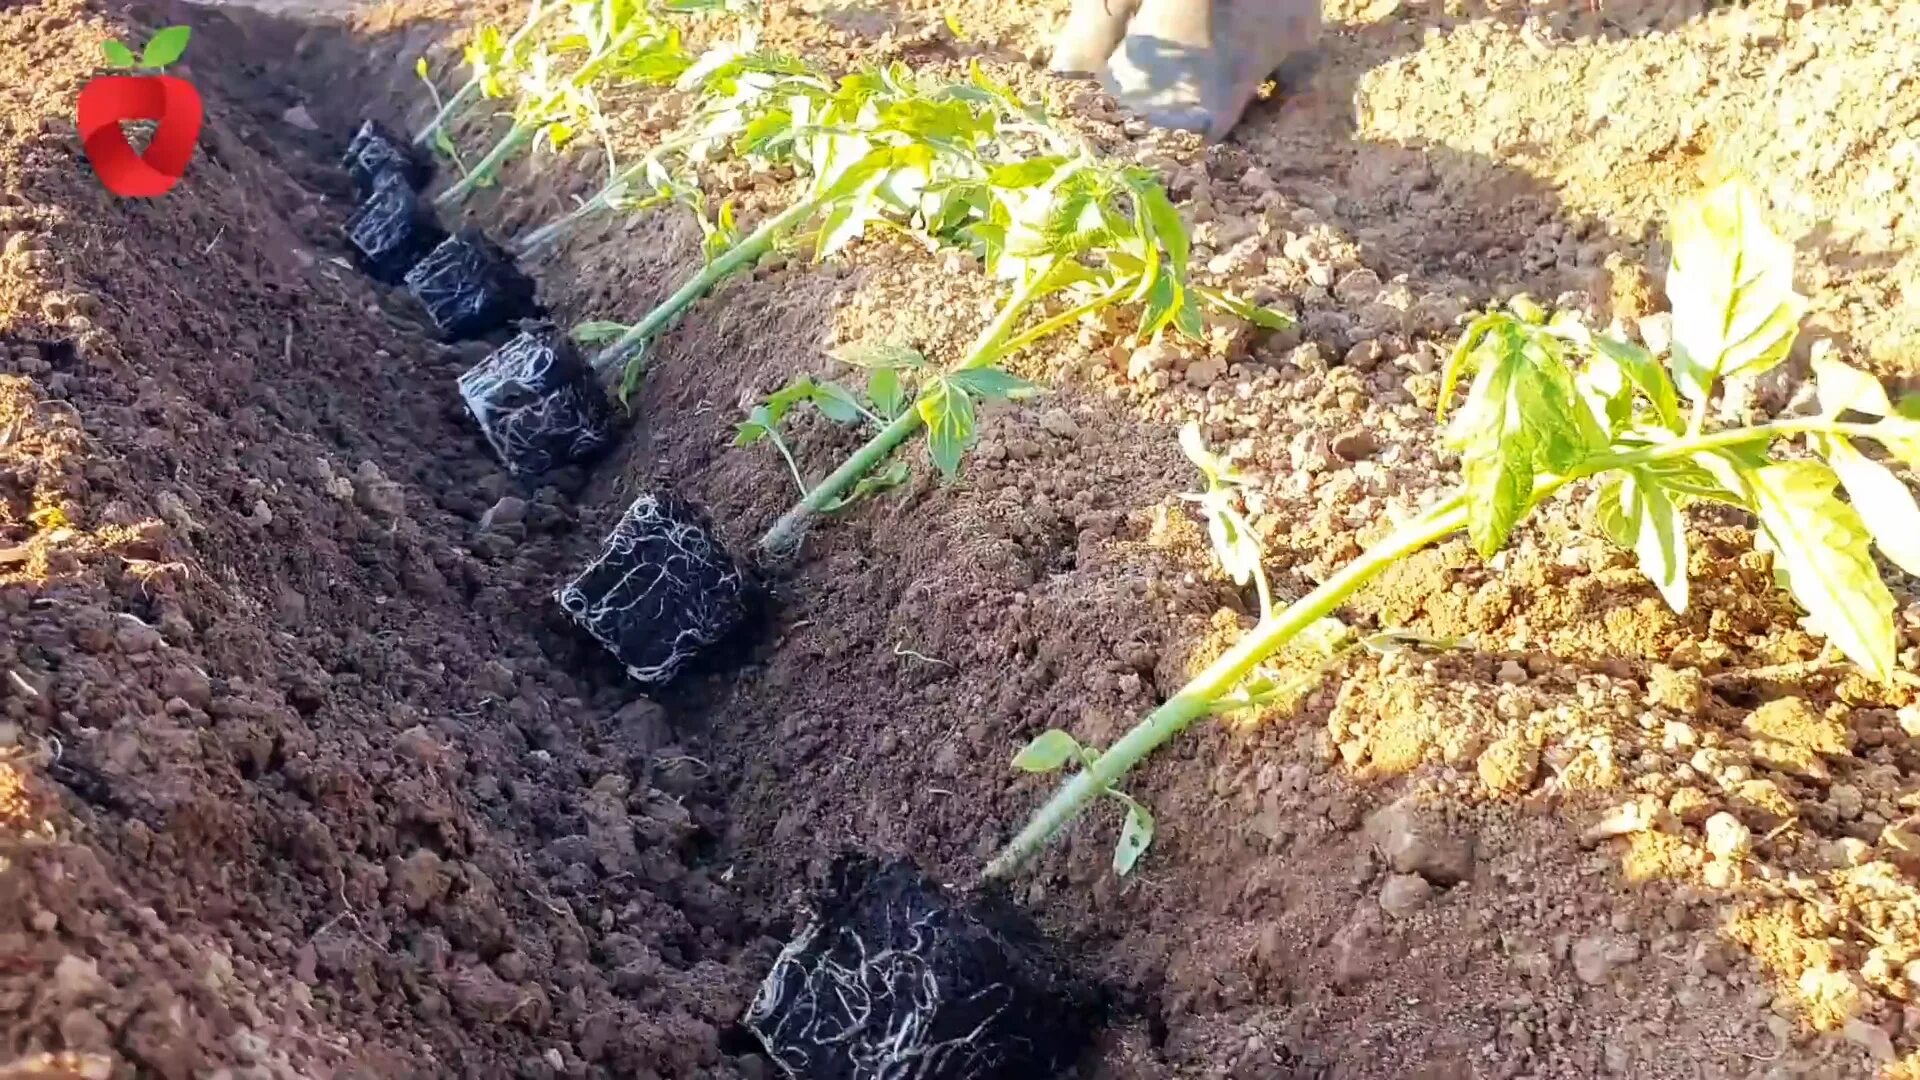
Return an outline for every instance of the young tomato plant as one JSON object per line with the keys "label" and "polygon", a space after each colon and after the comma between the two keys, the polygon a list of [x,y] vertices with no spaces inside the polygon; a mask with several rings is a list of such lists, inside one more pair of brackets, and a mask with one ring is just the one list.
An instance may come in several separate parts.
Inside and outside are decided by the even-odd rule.
{"label": "young tomato plant", "polygon": [[[1736,180],[1685,201],[1671,221],[1672,259],[1667,288],[1674,314],[1673,344],[1665,357],[1548,314],[1524,299],[1482,316],[1467,329],[1446,370],[1441,416],[1459,379],[1471,374],[1470,390],[1443,438],[1461,457],[1460,488],[1378,542],[1310,592],[1279,611],[1264,603],[1256,626],[1161,706],[1066,781],[986,869],[988,878],[1009,877],[1092,801],[1115,787],[1137,763],[1199,719],[1239,705],[1263,664],[1395,562],[1462,531],[1481,557],[1492,557],[1531,510],[1572,483],[1597,480],[1597,527],[1627,551],[1676,612],[1689,606],[1684,510],[1700,500],[1738,508],[1754,519],[1756,547],[1771,556],[1777,579],[1806,612],[1801,622],[1878,680],[1891,680],[1895,663],[1894,599],[1870,556],[1871,545],[1908,572],[1920,571],[1920,509],[1897,474],[1861,448],[1873,445],[1911,469],[1920,469],[1920,423],[1894,407],[1878,380],[1823,353],[1813,363],[1820,413],[1740,427],[1712,428],[1707,407],[1727,378],[1761,373],[1788,356],[1805,303],[1792,287],[1792,247],[1767,228],[1755,194]],[[1240,520],[1210,530],[1224,567],[1247,574],[1259,558]],[[1793,442],[1806,453],[1788,459],[1775,450]],[[1211,488],[1225,475],[1205,465]]]}
{"label": "young tomato plant", "polygon": [[623,395],[630,392],[645,369],[644,345],[710,290],[812,225],[816,260],[834,254],[876,222],[913,223],[925,189],[983,173],[983,147],[996,133],[996,110],[954,87],[924,87],[901,65],[845,76],[835,86],[805,72],[754,70],[753,85],[772,78],[780,93],[753,92],[752,105],[715,114],[703,129],[708,140],[729,138],[735,154],[761,167],[789,162],[807,178],[799,198],[742,236],[726,222],[710,231],[723,241],[706,247],[706,266],[639,321],[630,325],[597,322],[583,339],[608,342],[591,363],[602,374],[624,364]]}
{"label": "young tomato plant", "polygon": [[[759,542],[762,551],[776,556],[793,551],[816,516],[884,485],[869,479],[899,447],[924,429],[930,458],[944,477],[952,478],[977,436],[976,401],[1004,397],[1025,386],[999,367],[1022,349],[1109,307],[1132,303],[1142,308],[1137,334],[1143,339],[1168,331],[1198,339],[1203,330],[1200,304],[1210,304],[1270,327],[1285,325],[1283,317],[1188,281],[1189,234],[1155,175],[1146,169],[1107,165],[1083,151],[1017,158],[997,165],[980,178],[942,184],[925,191],[927,220],[956,222],[951,230],[978,250],[994,277],[1011,287],[997,314],[960,359],[947,371],[920,379],[914,398],[847,460],[791,507]],[[1021,330],[1036,308],[1049,302],[1064,310]],[[888,465],[883,477],[904,476],[899,467]],[[995,87],[991,99],[1011,96]]]}
{"label": "young tomato plant", "polygon": [[526,53],[534,37],[552,16],[564,10],[564,5],[554,0],[533,0],[523,23],[508,36],[493,24],[480,27],[462,54],[470,73],[468,79],[450,96],[443,100],[431,78],[429,64],[424,56],[416,60],[416,74],[427,86],[436,106],[436,112],[414,138],[415,146],[431,145],[450,156],[454,154],[454,145],[446,129],[465,109],[472,106],[477,98],[501,98],[507,94],[510,75],[524,65]]}
{"label": "young tomato plant", "polygon": [[[460,181],[434,200],[441,207],[457,206],[478,186],[492,182],[500,167],[524,146],[541,145],[558,152],[583,130],[595,130],[611,155],[597,88],[610,82],[669,86],[687,70],[693,60],[683,47],[679,31],[634,0],[603,0],[572,4],[572,31],[551,44],[535,43],[528,51],[524,64],[515,71],[518,97],[508,130]],[[561,56],[582,54],[578,64],[563,74]],[[610,158],[609,171],[618,171]]]}

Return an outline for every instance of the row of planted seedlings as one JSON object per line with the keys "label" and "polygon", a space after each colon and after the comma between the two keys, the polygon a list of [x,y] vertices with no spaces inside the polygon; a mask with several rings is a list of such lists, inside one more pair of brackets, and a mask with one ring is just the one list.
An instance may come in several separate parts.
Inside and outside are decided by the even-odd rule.
{"label": "row of planted seedlings", "polygon": [[[1660,356],[1519,299],[1468,326],[1447,369],[1442,413],[1465,375],[1471,386],[1443,438],[1461,458],[1461,486],[1410,518],[1307,594],[1281,607],[1271,593],[1258,537],[1239,509],[1243,478],[1185,428],[1180,445],[1206,479],[1197,503],[1224,572],[1254,593],[1258,620],[1239,640],[1110,748],[1087,747],[1058,729],[1038,736],[1013,761],[1024,772],[1070,774],[964,893],[949,893],[906,863],[843,859],[809,922],[781,953],[744,1021],[789,1076],[1018,1077],[1056,1075],[1077,1057],[1097,1018],[1097,999],[999,887],[1093,803],[1112,800],[1124,813],[1113,868],[1128,874],[1153,840],[1152,811],[1120,786],[1132,768],[1203,717],[1285,706],[1357,651],[1398,648],[1417,638],[1390,630],[1361,634],[1334,617],[1340,605],[1395,562],[1460,533],[1490,558],[1535,507],[1564,490],[1585,491],[1600,531],[1630,552],[1676,611],[1687,609],[1685,509],[1702,501],[1744,510],[1809,628],[1879,679],[1894,674],[1894,603],[1869,550],[1920,574],[1920,510],[1898,476],[1863,446],[1920,469],[1920,421],[1869,376],[1817,351],[1818,413],[1729,428],[1713,424],[1711,404],[1730,378],[1756,376],[1788,356],[1805,303],[1792,289],[1792,248],[1768,230],[1752,192],[1732,182],[1687,202],[1675,213],[1667,288],[1676,319],[1672,345]],[[645,370],[647,344],[711,289],[777,248],[808,243],[824,258],[879,220],[976,253],[1005,290],[1000,310],[956,363],[940,369],[915,351],[881,344],[837,355],[864,374],[856,387],[807,374],[750,409],[734,443],[770,445],[792,471],[799,496],[756,546],[762,566],[789,556],[818,519],[906,481],[900,448],[920,437],[936,470],[952,477],[975,436],[975,403],[1034,392],[1002,366],[1013,354],[1114,305],[1138,307],[1138,335],[1199,334],[1204,304],[1271,326],[1274,316],[1187,280],[1187,230],[1151,172],[1109,164],[977,70],[965,85],[927,87],[896,67],[830,80],[796,61],[733,48],[686,63],[677,78],[710,94],[684,134],[663,146],[694,158],[718,152],[794,167],[805,179],[794,201],[743,236],[724,212],[709,226],[706,265],[636,323],[583,323],[570,338],[543,321],[529,326],[460,379],[460,392],[503,465],[520,477],[594,459],[615,441],[617,406]],[[562,607],[645,684],[662,683],[741,620],[752,568],[725,551],[700,510],[663,489],[635,499],[594,561],[555,593]],[[808,483],[781,433],[784,419],[803,406],[870,432],[867,441],[819,483]],[[578,216],[676,197],[699,207],[697,187],[655,154],[557,224],[530,234],[526,247],[543,245]],[[603,346],[583,360],[574,340]]]}

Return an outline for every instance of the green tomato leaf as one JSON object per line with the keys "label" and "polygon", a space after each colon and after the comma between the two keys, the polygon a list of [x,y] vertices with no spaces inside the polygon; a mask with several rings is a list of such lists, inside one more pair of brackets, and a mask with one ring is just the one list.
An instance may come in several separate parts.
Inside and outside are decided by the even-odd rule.
{"label": "green tomato leaf", "polygon": [[1033,396],[1041,392],[1041,388],[1034,384],[995,367],[985,367],[959,371],[948,377],[948,381],[974,396],[989,400],[1017,400]]}
{"label": "green tomato leaf", "polygon": [[1059,729],[1051,729],[1032,739],[1013,759],[1014,767],[1030,773],[1046,773],[1060,769],[1069,761],[1079,757],[1081,752],[1081,745],[1068,733]]}
{"label": "green tomato leaf", "polygon": [[1175,274],[1184,274],[1190,256],[1190,243],[1187,228],[1168,197],[1157,174],[1148,169],[1132,167],[1124,171],[1123,178],[1129,190],[1142,208],[1152,234],[1147,240],[1156,243],[1164,249]]}
{"label": "green tomato leaf", "polygon": [[178,61],[184,53],[191,35],[191,27],[181,25],[166,27],[157,32],[144,49],[140,63],[144,68],[163,68]]}
{"label": "green tomato leaf", "polygon": [[879,470],[862,477],[847,494],[832,498],[822,505],[821,510],[825,513],[834,513],[851,505],[868,496],[903,484],[909,478],[909,468],[903,460],[895,459]]}
{"label": "green tomato leaf", "polygon": [[101,43],[101,48],[108,64],[120,68],[134,68],[140,63],[128,47],[117,40],[110,39]]}
{"label": "green tomato leaf", "polygon": [[811,401],[830,420],[836,423],[857,423],[864,414],[858,400],[850,391],[831,381],[817,380],[812,385]]}
{"label": "green tomato leaf", "polygon": [[574,326],[571,335],[577,342],[590,345],[610,342],[622,336],[630,329],[628,325],[610,321],[584,321]]}
{"label": "green tomato leaf", "polygon": [[1793,248],[1767,226],[1757,194],[1743,181],[1728,181],[1683,202],[1674,212],[1669,233],[1673,251],[1666,289],[1674,315],[1672,361],[1679,389],[1695,402],[1707,399],[1719,380],[1737,375],[1755,375],[1777,364],[1789,352],[1807,302],[1793,287]]}
{"label": "green tomato leaf", "polygon": [[1125,876],[1130,872],[1147,850],[1154,838],[1155,826],[1153,815],[1143,804],[1113,791],[1128,807],[1120,838],[1115,849],[1113,867],[1117,875]]}
{"label": "green tomato leaf", "polygon": [[1836,417],[1845,412],[1851,411],[1879,417],[1886,417],[1895,411],[1884,388],[1878,379],[1834,357],[1830,348],[1816,348],[1811,361],[1820,407],[1827,416]]}
{"label": "green tomato leaf", "polygon": [[1038,186],[1051,179],[1065,161],[1057,156],[1043,156],[994,167],[988,172],[987,183],[993,188],[1011,190]]}
{"label": "green tomato leaf", "polygon": [[950,479],[955,475],[963,455],[972,444],[976,434],[974,406],[966,391],[943,378],[935,381],[915,404],[927,429],[930,456],[942,475]]}
{"label": "green tomato leaf", "polygon": [[1223,291],[1203,286],[1190,286],[1191,290],[1205,303],[1230,313],[1261,329],[1276,330],[1294,326],[1294,320],[1283,313],[1232,295]]}
{"label": "green tomato leaf", "polygon": [[880,415],[889,420],[899,416],[905,405],[905,391],[898,370],[892,367],[876,367],[870,372],[867,389],[868,397]]}
{"label": "green tomato leaf", "polygon": [[748,419],[737,425],[736,432],[732,445],[736,447],[745,447],[758,442],[772,434],[777,422],[765,405],[756,405],[750,412]]}
{"label": "green tomato leaf", "polygon": [[1601,522],[1610,536],[1636,554],[1640,569],[1656,587],[1673,611],[1684,615],[1690,602],[1687,569],[1688,547],[1684,516],[1651,472],[1632,468],[1611,479],[1608,489],[1616,500],[1615,519]]}
{"label": "green tomato leaf", "polygon": [[1630,383],[1646,397],[1661,425],[1675,432],[1683,430],[1684,422],[1675,387],[1667,372],[1648,351],[1639,346],[1604,335],[1596,335],[1590,340],[1598,356],[1616,365]]}
{"label": "green tomato leaf", "polygon": [[1891,470],[1859,453],[1848,440],[1834,435],[1825,440],[1825,455],[1879,549],[1892,563],[1909,574],[1920,576],[1920,511],[1911,492]]}
{"label": "green tomato leaf", "polygon": [[1890,678],[1895,656],[1894,600],[1869,555],[1869,535],[1859,513],[1834,495],[1838,479],[1831,468],[1814,462],[1798,461],[1768,465],[1745,472],[1761,527],[1755,546],[1773,555],[1776,571],[1808,614],[1803,621],[1809,630],[1827,638],[1855,663],[1883,682]]}

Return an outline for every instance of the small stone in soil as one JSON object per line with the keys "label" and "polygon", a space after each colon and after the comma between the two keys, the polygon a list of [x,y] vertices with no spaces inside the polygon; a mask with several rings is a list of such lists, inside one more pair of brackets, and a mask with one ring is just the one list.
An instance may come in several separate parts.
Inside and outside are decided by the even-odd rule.
{"label": "small stone in soil", "polygon": [[408,289],[427,311],[437,330],[448,340],[476,338],[539,313],[532,281],[515,266],[510,256],[476,228],[469,227],[443,242],[404,275]]}
{"label": "small stone in soil", "polygon": [[632,503],[603,545],[602,553],[577,576],[553,594],[565,613],[622,662],[633,680],[649,684],[668,683],[699,650],[724,638],[744,619],[745,578],[737,563],[717,540],[703,514],[671,493],[643,493]]}
{"label": "small stone in soil", "polygon": [[350,140],[343,161],[359,197],[364,199],[373,192],[379,179],[386,175],[398,175],[416,192],[425,188],[433,173],[433,164],[427,156],[416,151],[408,140],[376,121],[367,119]]}
{"label": "small stone in soil", "polygon": [[992,897],[963,905],[904,860],[880,866],[868,859],[841,858],[809,924],[781,951],[743,1021],[788,1075],[827,1078],[909,1075],[926,1080],[1008,1080],[1057,1076],[1070,1067],[1085,1047],[1095,1020],[1093,996],[1069,971],[1030,924],[1008,905]]}
{"label": "small stone in soil", "polygon": [[446,238],[431,209],[397,172],[386,172],[377,179],[370,194],[346,221],[345,234],[365,273],[384,284],[398,284],[410,269]]}
{"label": "small stone in soil", "polygon": [[568,465],[588,462],[614,443],[614,420],[604,392],[570,340],[550,323],[527,324],[520,334],[461,375],[457,383],[462,398],[499,460],[515,476],[536,476]]}

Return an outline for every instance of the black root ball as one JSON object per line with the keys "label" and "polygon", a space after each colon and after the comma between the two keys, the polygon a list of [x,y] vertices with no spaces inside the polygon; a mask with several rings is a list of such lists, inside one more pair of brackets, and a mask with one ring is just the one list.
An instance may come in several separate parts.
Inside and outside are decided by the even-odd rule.
{"label": "black root ball", "polygon": [[553,596],[567,614],[625,665],[629,676],[644,684],[669,682],[698,651],[722,639],[739,626],[745,615],[745,577],[737,563],[718,541],[703,514],[671,493],[643,493],[632,503],[605,542],[601,555]]}
{"label": "black root ball", "polygon": [[614,443],[616,431],[607,396],[569,338],[549,322],[524,324],[522,332],[459,377],[458,391],[500,462],[515,476],[537,476],[556,469],[593,460]]}
{"label": "black root ball", "polygon": [[448,340],[480,337],[520,320],[538,315],[534,282],[516,267],[511,257],[485,236],[479,228],[469,227],[441,243],[404,276],[410,292],[427,311],[437,330]]}
{"label": "black root ball", "polygon": [[424,190],[433,175],[434,166],[430,157],[413,146],[409,140],[376,121],[369,119],[362,124],[350,141],[342,162],[349,174],[359,197],[363,199],[372,192],[379,177],[395,172],[403,177],[410,188],[416,191]]}
{"label": "black root ball", "polygon": [[1073,980],[1065,965],[1020,912],[994,896],[963,905],[903,859],[880,866],[864,858],[841,859],[810,923],[781,952],[744,1019],[786,1076],[810,1080],[1047,1080],[1069,1069],[1087,1045],[1097,1021],[1094,991]]}
{"label": "black root ball", "polygon": [[372,191],[345,223],[346,236],[362,268],[373,278],[387,284],[398,284],[409,270],[447,237],[430,208],[398,172],[385,172],[375,182]]}

